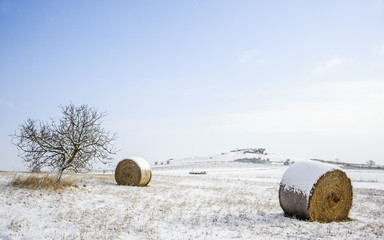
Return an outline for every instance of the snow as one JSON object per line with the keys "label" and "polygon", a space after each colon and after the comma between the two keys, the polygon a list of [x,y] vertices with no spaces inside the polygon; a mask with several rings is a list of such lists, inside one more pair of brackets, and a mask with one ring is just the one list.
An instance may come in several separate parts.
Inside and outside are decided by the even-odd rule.
{"label": "snow", "polygon": [[151,170],[149,163],[143,158],[141,157],[130,157],[127,159],[130,159],[134,161],[139,167],[140,169],[144,171],[145,170]]}
{"label": "snow", "polygon": [[[245,159],[258,158],[266,160],[267,159],[271,161],[272,162],[283,162],[288,158],[274,153],[263,154],[257,153],[250,153],[238,151],[239,152],[224,152],[220,154],[216,154],[208,156],[199,156],[183,158],[174,159],[170,159],[171,164],[174,165],[188,165],[192,163],[213,162],[226,162],[233,161],[239,159]],[[301,159],[293,157],[287,157],[291,160],[296,161],[301,161],[304,159]]]}
{"label": "snow", "polygon": [[201,164],[207,171],[207,175],[192,175],[188,174],[195,163],[152,169],[152,180],[147,187],[133,187],[117,185],[112,174],[64,174],[62,179],[75,178],[79,186],[57,191],[37,190],[13,187],[8,184],[17,176],[25,175],[28,173],[0,172],[0,239],[164,239],[379,239],[384,239],[384,213],[382,209],[384,202],[384,171],[376,170],[344,170],[352,181],[354,192],[353,205],[350,212],[351,221],[325,224],[298,220],[285,217],[278,200],[278,191],[280,182],[288,167],[281,164],[254,164],[226,162],[221,164],[214,162]]}
{"label": "snow", "polygon": [[336,170],[339,170],[343,171],[339,167],[329,164],[312,161],[304,161],[295,163],[287,169],[282,178],[281,183],[286,190],[291,190],[298,191],[305,195],[308,201],[311,191],[313,187],[317,182],[320,178],[320,177],[329,172]]}

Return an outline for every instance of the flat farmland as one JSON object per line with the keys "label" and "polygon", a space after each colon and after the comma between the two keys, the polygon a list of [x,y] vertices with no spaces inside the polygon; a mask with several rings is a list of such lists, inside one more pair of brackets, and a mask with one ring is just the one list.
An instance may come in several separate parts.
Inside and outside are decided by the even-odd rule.
{"label": "flat farmland", "polygon": [[[384,171],[345,170],[351,179],[354,189],[353,205],[349,215],[352,220],[346,222],[318,223],[286,218],[279,204],[278,195],[279,182],[286,168],[282,166],[262,165],[251,168],[247,165],[236,164],[232,166],[218,167],[208,167],[206,175],[188,175],[190,167],[168,168],[154,168],[152,180],[147,187],[133,187],[117,185],[112,174],[65,174],[62,178],[76,182],[76,186],[55,190],[25,188],[12,186],[11,182],[15,179],[29,176],[29,173],[11,172],[0,172],[0,239],[174,239],[380,239],[384,238],[384,212],[381,208],[384,204]],[[33,174],[44,178],[47,173]]]}

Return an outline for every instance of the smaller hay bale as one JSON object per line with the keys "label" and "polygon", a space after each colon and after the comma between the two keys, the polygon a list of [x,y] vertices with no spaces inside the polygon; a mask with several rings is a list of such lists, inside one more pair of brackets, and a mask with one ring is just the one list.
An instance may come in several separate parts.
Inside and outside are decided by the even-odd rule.
{"label": "smaller hay bale", "polygon": [[351,208],[353,195],[351,181],[343,170],[336,166],[328,164],[316,162],[298,162],[289,167],[284,174],[280,184],[279,193],[279,201],[282,208],[287,216],[314,221],[323,222],[342,221],[348,219],[348,213]]}
{"label": "smaller hay bale", "polygon": [[141,186],[145,186],[151,181],[152,173],[150,167],[148,163],[145,159],[138,157],[130,157],[132,158],[125,159],[119,162],[116,167],[115,174],[115,179],[118,185]]}

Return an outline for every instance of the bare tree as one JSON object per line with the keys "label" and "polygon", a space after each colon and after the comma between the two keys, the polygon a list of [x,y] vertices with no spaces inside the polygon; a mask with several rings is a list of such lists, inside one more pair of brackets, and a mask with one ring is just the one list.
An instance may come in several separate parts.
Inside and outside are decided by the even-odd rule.
{"label": "bare tree", "polygon": [[21,125],[19,131],[12,135],[12,143],[18,147],[20,156],[27,162],[30,168],[48,166],[53,170],[57,170],[57,175],[55,179],[55,183],[60,181],[62,174],[65,170],[75,172],[84,172],[92,170],[92,164],[99,161],[106,164],[112,159],[110,155],[115,154],[117,152],[112,143],[117,137],[115,132],[111,137],[109,132],[101,127],[101,119],[106,116],[106,112],[100,113],[94,108],[88,107],[88,105],[82,105],[78,107],[71,103],[69,106],[60,106],[63,116],[57,122],[53,119],[48,123],[29,119]]}
{"label": "bare tree", "polygon": [[36,173],[42,172],[41,171],[41,166],[37,164],[36,165],[30,166],[30,171]]}
{"label": "bare tree", "polygon": [[368,167],[372,167],[376,165],[376,162],[372,160],[371,160],[367,161],[367,163]]}

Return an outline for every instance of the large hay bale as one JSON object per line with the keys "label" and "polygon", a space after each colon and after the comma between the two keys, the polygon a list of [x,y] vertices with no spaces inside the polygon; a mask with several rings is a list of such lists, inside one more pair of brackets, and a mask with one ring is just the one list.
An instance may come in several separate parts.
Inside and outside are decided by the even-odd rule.
{"label": "large hay bale", "polygon": [[351,181],[342,169],[333,165],[317,162],[298,162],[289,167],[284,174],[280,184],[279,195],[280,204],[286,215],[288,216],[320,222],[327,222],[347,220],[349,211],[352,205],[352,201],[353,195]]}
{"label": "large hay bale", "polygon": [[138,157],[131,157],[131,158],[120,161],[117,166],[115,172],[115,178],[116,182],[120,185],[139,186],[145,186],[151,181],[152,173],[150,167],[148,163],[145,159]]}

